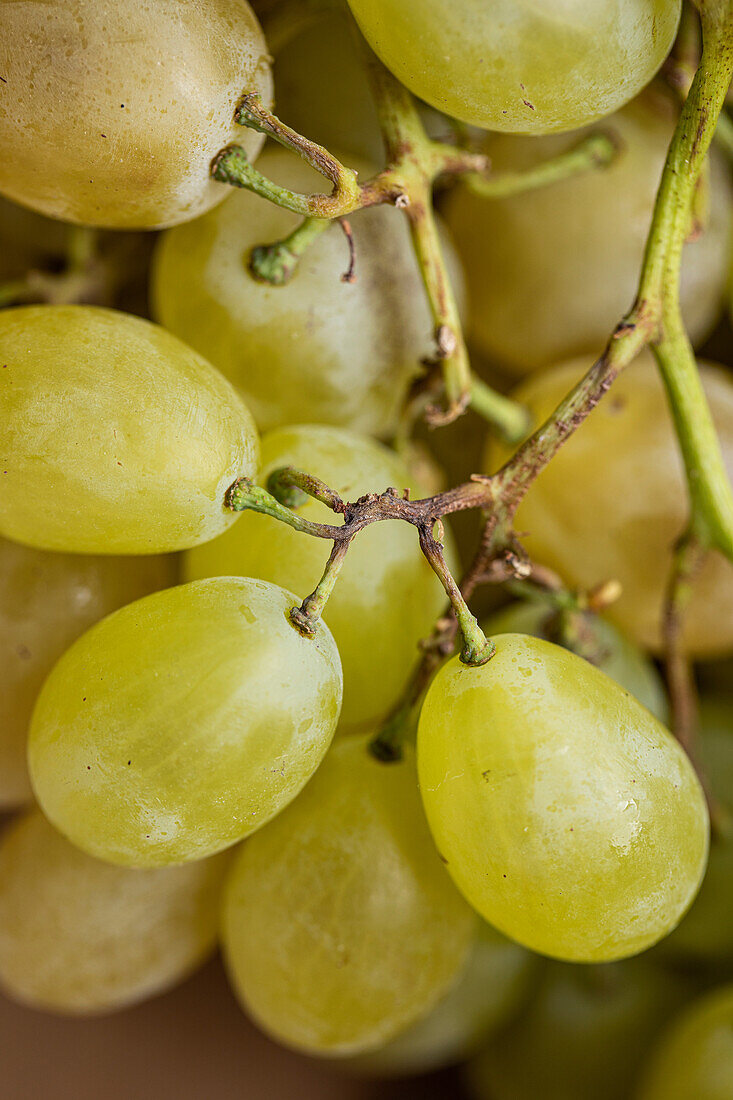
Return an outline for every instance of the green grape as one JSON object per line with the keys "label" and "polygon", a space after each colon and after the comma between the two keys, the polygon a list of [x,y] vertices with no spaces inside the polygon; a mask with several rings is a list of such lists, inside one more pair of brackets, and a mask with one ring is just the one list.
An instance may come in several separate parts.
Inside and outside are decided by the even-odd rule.
{"label": "green grape", "polygon": [[34,792],[51,822],[74,843],[92,855],[126,866],[156,866],[202,858],[232,845],[273,817],[295,796],[317,768],[333,735],[340,707],[341,675],[338,654],[329,630],[323,625],[314,639],[305,639],[288,620],[296,599],[286,591],[257,580],[228,577],[196,582],[153,594],[117,611],[89,630],[62,657],[43,686],[33,717],[29,742],[29,765]]}
{"label": "green grape", "polygon": [[[733,960],[733,922],[730,915],[733,910],[733,841],[729,822],[722,835],[713,835],[707,870],[699,893],[686,917],[663,945],[667,952],[684,958],[715,964]],[[709,782],[715,802],[728,815],[733,815],[733,700],[708,698],[702,700],[700,711],[701,734],[697,748],[702,767]]]}
{"label": "green grape", "polygon": [[261,147],[263,136],[234,124],[234,109],[245,92],[259,92],[267,102],[271,95],[271,78],[264,37],[247,0],[140,0],[111,6],[91,0],[25,0],[0,0],[0,61],[6,105],[0,117],[0,142],[6,154],[0,164],[0,193],[44,214],[87,225],[127,228],[154,228],[178,223],[203,213],[226,195],[227,189],[210,178],[210,163],[219,150],[234,140],[253,158]]}
{"label": "green grape", "polygon": [[221,534],[236,517],[223,508],[224,492],[237,476],[252,476],[258,464],[258,439],[250,414],[228,383],[196,353],[160,327],[124,313],[83,306],[32,306],[0,312],[0,464],[3,492],[0,502],[0,534],[38,548],[83,553],[160,553],[186,547]]}
{"label": "green grape", "polygon": [[562,647],[518,633],[495,636],[496,654],[484,665],[470,668],[454,658],[439,670],[426,696],[418,727],[418,764],[421,790],[431,830],[454,881],[477,911],[496,928],[533,950],[570,961],[604,962],[636,954],[668,934],[684,914],[700,885],[707,857],[708,827],[706,804],[697,777],[683,749],[651,713],[601,671]]}
{"label": "green grape", "polygon": [[216,940],[221,886],[228,860],[221,855],[190,865],[141,871],[114,867],[86,855],[59,835],[36,809],[10,825],[0,839],[0,982],[11,996],[30,1005],[59,1012],[85,1014],[112,1010],[145,999],[182,980],[213,951]]}
{"label": "green grape", "polygon": [[471,1054],[488,1034],[502,1027],[517,1011],[528,995],[536,969],[536,958],[516,944],[508,940],[484,922],[480,922],[478,933],[461,973],[450,990],[428,1016],[414,1024],[379,1050],[353,1058],[343,1065],[360,1073],[383,1077],[423,1073],[463,1060]]}
{"label": "green grape", "polygon": [[638,1100],[729,1100],[733,1094],[733,986],[729,985],[718,989],[694,1003],[667,1032],[654,1052],[638,1093]]}
{"label": "green grape", "polygon": [[[243,394],[261,430],[301,422],[327,423],[381,436],[393,431],[410,383],[420,371],[421,356],[430,355],[433,326],[405,220],[386,208],[373,207],[350,217],[355,245],[357,279],[351,284],[340,280],[349,263],[348,243],[336,225],[309,246],[291,282],[285,287],[256,282],[246,266],[252,247],[284,238],[299,222],[299,217],[249,192],[239,191],[209,215],[164,234],[156,252],[152,281],[153,312],[162,324],[212,361]],[[323,191],[326,182],[307,165],[282,149],[266,152],[257,165],[268,177],[297,190]],[[370,170],[364,166],[359,176],[369,178]]]}
{"label": "green grape", "polygon": [[[377,523],[361,531],[352,543],[324,614],[338,646],[344,672],[344,704],[340,721],[349,728],[361,728],[380,719],[398,702],[417,657],[419,640],[428,635],[447,603],[443,588],[421,552],[414,529],[398,521]],[[297,593],[302,599],[315,588],[329,555],[332,543],[297,532],[269,517],[251,512],[220,538],[185,555],[183,564],[184,576],[189,579],[211,576],[239,574],[261,577]],[[308,425],[276,430],[263,437],[262,463],[259,479],[263,485],[273,470],[290,464],[314,474],[349,500],[393,486],[401,490],[412,483],[407,470],[395,454],[379,443],[335,428]],[[333,524],[335,516],[326,506],[311,499],[297,510],[301,516],[314,520]],[[448,564],[453,562],[452,542],[447,535]]]}
{"label": "green grape", "polygon": [[606,115],[632,98],[657,72],[672,45],[680,16],[680,0],[551,0],[423,0],[418,4],[407,4],[402,0],[347,0],[368,42],[391,71],[412,91],[434,107],[465,122],[487,129],[532,134],[573,129]]}
{"label": "green grape", "polygon": [[32,797],[26,762],[26,744],[32,710],[45,677],[61,655],[81,633],[104,616],[138,598],[176,583],[176,560],[171,557],[143,556],[134,558],[48,553],[0,539],[0,694],[3,699],[3,722],[0,731],[0,809],[21,805]]}
{"label": "green grape", "polygon": [[475,918],[450,881],[437,857],[420,804],[412,755],[400,763],[382,764],[370,754],[366,737],[339,739],[312,781],[286,811],[242,846],[227,883],[223,913],[223,944],[230,977],[244,1006],[267,1032],[288,1045],[311,1053],[334,1056],[358,1053],[381,1046],[434,1007],[462,972],[475,932]]}
{"label": "green grape", "polygon": [[[661,721],[666,724],[669,716],[668,702],[662,680],[653,663],[609,622],[590,612],[577,612],[584,656],[633,695]],[[561,644],[572,650],[573,646],[562,637],[556,613],[543,600],[522,600],[498,611],[481,624],[485,634],[523,633]]]}
{"label": "green grape", "polygon": [[[614,382],[613,388],[532,485],[517,514],[517,530],[529,533],[524,542],[530,555],[558,572],[570,585],[587,589],[612,577],[622,583],[622,596],[608,608],[607,615],[635,644],[657,651],[662,648],[662,619],[666,588],[672,571],[672,547],[688,521],[687,493],[680,454],[664,388],[650,354],[646,353]],[[685,618],[683,639],[689,654],[699,657],[714,655],[733,648],[733,566],[721,555],[711,554],[696,580]],[[591,364],[575,360],[526,380],[513,395],[528,407],[537,426],[544,421]],[[733,387],[729,375],[704,363],[700,372],[729,473],[733,475]],[[509,455],[495,446],[486,460],[492,470]]]}
{"label": "green grape", "polygon": [[[657,189],[679,108],[665,96],[646,94],[608,120],[624,147],[611,167],[588,171],[554,185],[500,200],[482,199],[461,186],[452,190],[445,214],[467,269],[471,290],[470,336],[477,348],[516,375],[523,375],[576,355],[599,353],[634,298]],[[720,314],[726,281],[731,233],[731,189],[728,172],[720,156],[711,154],[709,226],[699,239],[684,246],[681,299],[686,325],[695,344],[707,337]],[[496,173],[525,170],[576,145],[579,134],[538,139],[496,136],[485,144]]]}
{"label": "green grape", "polygon": [[583,967],[554,964],[548,967],[543,983],[520,1020],[488,1045],[469,1067],[468,1077],[475,1100],[624,1100],[628,1098],[639,1067],[659,1029],[682,1002],[685,990],[680,982],[643,958],[616,963]]}

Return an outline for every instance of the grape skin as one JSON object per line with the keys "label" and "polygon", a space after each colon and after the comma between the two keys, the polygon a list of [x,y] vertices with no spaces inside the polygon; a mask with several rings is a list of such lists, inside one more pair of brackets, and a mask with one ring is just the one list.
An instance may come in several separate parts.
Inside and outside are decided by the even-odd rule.
{"label": "grape skin", "polygon": [[[451,193],[444,212],[466,268],[471,290],[469,328],[471,340],[481,352],[518,377],[580,354],[598,355],[634,298],[659,181],[678,114],[677,104],[655,92],[645,94],[606,121],[623,145],[611,167],[592,169],[560,183],[499,200],[486,200],[458,185]],[[681,305],[690,337],[697,346],[706,338],[721,313],[730,255],[732,194],[729,172],[715,149],[710,156],[710,218],[702,235],[683,249]],[[540,138],[492,137],[484,143],[495,173],[526,170],[573,147],[584,134]]]}
{"label": "grape skin", "polygon": [[245,1008],[268,1033],[285,1044],[310,1053],[334,1056],[358,1053],[379,1047],[434,1007],[462,971],[475,931],[475,918],[449,880],[432,845],[419,801],[412,755],[401,763],[381,764],[370,755],[365,737],[338,740],[312,781],[286,811],[243,845],[235,860],[226,887],[223,915],[223,944],[230,978]]}
{"label": "grape skin", "polygon": [[196,217],[224,198],[228,189],[210,178],[210,163],[219,150],[235,140],[254,159],[262,144],[263,136],[234,124],[234,110],[244,92],[258,92],[269,103],[272,87],[266,44],[256,18],[246,0],[140,0],[130,4],[110,5],[91,0],[0,0],[0,61],[4,106],[0,116],[0,144],[6,153],[0,164],[0,193],[43,214],[86,225],[115,228],[159,228]]}
{"label": "grape skin", "polygon": [[[433,324],[404,218],[385,208],[373,207],[349,218],[354,236],[357,280],[350,284],[340,281],[350,262],[345,236],[334,225],[310,245],[290,283],[282,287],[256,282],[246,266],[253,247],[283,239],[302,219],[249,192],[239,191],[206,216],[165,234],[156,249],[152,278],[152,309],[159,321],[216,365],[243,395],[261,431],[289,424],[324,423],[384,437],[394,430],[410,383],[419,374],[421,357],[431,354]],[[266,150],[257,167],[269,177],[296,190],[320,192],[327,188],[323,177],[285,150]],[[462,283],[460,266],[448,244],[450,267],[460,298]],[[369,167],[346,159],[364,181],[373,173]]]}
{"label": "grape skin", "polygon": [[486,129],[532,134],[573,129],[611,113],[634,96],[654,76],[670,50],[678,25],[681,6],[679,0],[567,0],[423,0],[418,4],[405,4],[403,0],[348,0],[368,43],[402,83],[432,106],[460,120]]}
{"label": "grape skin", "polygon": [[80,638],[59,661],[44,686],[34,712],[29,741],[29,765],[34,792],[47,817],[71,841],[93,856],[126,866],[157,866],[200,859],[234,844],[280,811],[298,792],[318,766],[333,736],[341,701],[341,670],[337,651],[329,631],[323,624],[314,639],[303,638],[287,617],[296,600],[290,593],[261,581],[229,577],[196,582],[151,595],[114,613]]}
{"label": "grape skin", "polygon": [[0,534],[34,547],[78,553],[160,553],[180,549],[217,536],[236,519],[224,509],[224,492],[237,476],[254,476],[259,456],[257,433],[248,411],[229,384],[205,360],[160,327],[127,314],[85,306],[30,306],[0,312],[0,463],[4,491],[0,503]]}
{"label": "grape skin", "polygon": [[728,984],[694,1003],[669,1030],[657,1046],[638,1093],[638,1100],[728,1100],[733,1092],[733,986]]}
{"label": "grape skin", "polygon": [[56,832],[37,809],[11,823],[0,839],[0,982],[12,997],[32,1006],[62,1013],[85,1014],[112,1011],[145,999],[181,981],[213,951],[216,942],[220,891],[228,860],[220,855],[188,866],[139,871],[117,868],[87,856]]}
{"label": "grape skin", "polygon": [[[517,513],[517,530],[529,533],[523,541],[531,557],[557,571],[571,585],[586,589],[613,577],[622,584],[622,594],[605,613],[637,645],[659,652],[662,647],[661,626],[666,587],[672,568],[672,548],[688,521],[687,493],[679,449],[662,381],[650,354],[645,353],[615,380],[609,393],[535,480]],[[710,554],[697,578],[684,620],[683,641],[689,654],[698,658],[723,653],[733,647],[733,566],[722,555]],[[590,366],[590,360],[567,362],[525,381],[513,395],[529,408],[535,425],[540,425]],[[733,386],[727,373],[709,364],[701,364],[701,377],[729,473],[733,476]],[[508,457],[507,451],[493,445],[486,456],[487,469],[494,469]]]}
{"label": "grape skin", "polygon": [[174,557],[143,556],[134,558],[47,553],[0,538],[0,695],[3,699],[3,722],[0,731],[0,809],[18,806],[32,799],[26,756],[27,736],[33,707],[46,675],[72,642],[95,622],[133,600],[176,583],[177,562]]}
{"label": "grape skin", "polygon": [[645,708],[597,668],[563,648],[526,635],[496,635],[496,654],[482,667],[467,667],[455,657],[438,672],[426,696],[418,726],[418,765],[421,791],[432,833],[456,884],[479,913],[500,931],[537,952],[574,962],[609,961],[638,953],[668,934],[684,914],[698,890],[707,861],[708,823],[705,800],[692,766],[678,743]]}
{"label": "grape skin", "polygon": [[[413,527],[396,521],[373,524],[358,534],[351,545],[324,614],[338,647],[344,672],[344,702],[341,718],[342,729],[359,729],[382,718],[398,702],[418,654],[418,641],[428,634],[447,603],[443,588],[422,554]],[[223,536],[186,554],[182,563],[186,579],[243,573],[279,584],[304,598],[317,585],[330,552],[332,543],[297,532],[267,516],[249,512]],[[394,453],[376,441],[330,427],[303,425],[269,432],[262,440],[262,463],[258,481],[264,485],[271,471],[289,464],[316,475],[349,500],[394,486],[400,490],[413,484],[406,468]],[[339,520],[326,506],[311,500],[298,508],[299,516],[330,524]],[[446,551],[450,564],[455,560],[449,532],[446,536]],[[418,486],[413,496],[422,495]]]}

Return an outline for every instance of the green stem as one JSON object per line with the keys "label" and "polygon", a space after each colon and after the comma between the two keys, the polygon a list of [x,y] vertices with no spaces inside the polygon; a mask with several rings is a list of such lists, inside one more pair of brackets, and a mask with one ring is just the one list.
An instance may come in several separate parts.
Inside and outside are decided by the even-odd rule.
{"label": "green stem", "polygon": [[495,427],[499,435],[509,444],[516,444],[525,438],[531,427],[531,415],[525,407],[497,392],[475,375],[473,375],[471,385],[471,408]]}
{"label": "green stem", "polygon": [[475,617],[471,612],[458,585],[452,576],[444,557],[442,545],[438,542],[429,528],[419,528],[421,550],[441,582],[450,600],[463,640],[461,659],[464,664],[476,666],[487,663],[495,653],[495,645],[487,640]]}
{"label": "green stem", "polygon": [[466,174],[462,180],[472,192],[482,198],[497,199],[524,193],[556,183],[590,170],[609,166],[617,157],[621,149],[618,138],[611,132],[599,130],[587,136],[572,149],[527,170],[493,175]]}
{"label": "green stem", "polygon": [[333,547],[321,579],[313,592],[303,602],[299,608],[293,608],[290,617],[300,632],[307,636],[311,637],[315,635],[326,604],[332,592],[351,543],[351,539],[345,539],[333,543]]}
{"label": "green stem", "polygon": [[315,476],[291,466],[275,469],[268,477],[267,489],[279,502],[290,508],[296,508],[305,503],[309,497],[315,499],[335,512],[343,513],[346,507],[339,494]]}
{"label": "green stem", "polygon": [[300,532],[317,537],[336,540],[342,538],[343,533],[339,527],[317,523],[304,518],[281,503],[272,495],[246,478],[240,478],[231,485],[225,495],[224,506],[230,510],[237,512],[252,510],[269,516],[282,522]]}
{"label": "green stem", "polygon": [[301,257],[313,242],[332,225],[332,221],[318,218],[305,218],[287,237],[268,245],[256,246],[252,251],[250,259],[250,269],[256,280],[278,286],[287,284],[294,275]]}

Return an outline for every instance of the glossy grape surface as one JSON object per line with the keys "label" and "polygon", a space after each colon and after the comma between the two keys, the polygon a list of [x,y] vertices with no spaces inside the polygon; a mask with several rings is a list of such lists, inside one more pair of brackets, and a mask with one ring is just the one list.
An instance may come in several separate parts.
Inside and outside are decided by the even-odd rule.
{"label": "glossy grape surface", "polygon": [[70,1014],[110,1011],[149,997],[181,980],[213,951],[216,939],[221,885],[228,860],[221,855],[192,865],[140,871],[114,867],[86,855],[59,835],[36,809],[9,826],[0,839],[0,982],[14,998],[37,1007]]}
{"label": "glossy grape surface", "polygon": [[449,991],[428,1016],[418,1022],[380,1049],[347,1062],[349,1068],[375,1077],[422,1074],[464,1059],[474,1052],[486,1036],[503,1027],[517,1012],[529,995],[537,967],[537,959],[518,945],[508,940],[484,922],[480,922],[478,932],[461,974]]}
{"label": "glossy grape surface", "polygon": [[[486,200],[456,186],[449,199],[445,214],[465,264],[471,288],[470,339],[484,353],[516,375],[523,375],[584,352],[598,356],[616,324],[629,308],[635,294],[657,188],[678,113],[678,107],[666,97],[647,93],[607,121],[624,145],[612,166],[588,171],[556,184],[502,200]],[[692,341],[699,343],[707,336],[720,313],[726,283],[731,233],[731,190],[729,174],[719,155],[711,154],[710,211],[707,231],[683,249],[681,303]],[[525,170],[574,146],[582,134],[537,139],[496,136],[486,143],[496,173]]]}
{"label": "glossy grape surface", "polygon": [[[669,716],[669,707],[662,680],[653,663],[635,646],[626,639],[611,623],[593,613],[578,613],[578,620],[582,625],[582,642],[584,650],[581,654],[633,695],[665,724]],[[482,623],[482,628],[487,635],[510,633],[529,634],[574,649],[556,633],[560,627],[551,608],[545,602],[522,600],[500,610]]]}
{"label": "glossy grape surface", "polygon": [[733,986],[728,985],[694,1003],[668,1032],[656,1051],[638,1094],[638,1100],[729,1100],[733,1093]]}
{"label": "glossy grape surface", "polygon": [[470,1092],[479,1100],[583,1100],[628,1100],[639,1068],[647,1055],[650,1043],[682,1000],[685,991],[680,982],[643,958],[599,966],[573,967],[556,964],[548,968],[544,980],[519,1020],[488,1045],[469,1067]]}
{"label": "glossy grape surface", "polygon": [[560,647],[525,635],[496,635],[496,654],[482,667],[467,667],[455,657],[437,673],[423,704],[418,733],[418,764],[422,797],[435,841],[457,885],[478,912],[498,929],[535,951],[571,961],[608,961],[636,954],[666,935],[680,920],[699,887],[707,859],[708,823],[704,796],[687,756],[665,728],[627,692],[585,660]]}
{"label": "glossy grape surface", "polygon": [[338,653],[325,625],[313,640],[302,637],[287,618],[295,598],[276,586],[245,578],[215,578],[153,594],[111,615],[80,638],[60,660],[46,682],[34,712],[29,744],[30,775],[38,801],[53,824],[80,848],[100,858],[128,866],[156,866],[202,858],[239,841],[280,811],[298,792],[319,765],[334,732],[340,706],[341,674]]}
{"label": "glossy grape surface", "polygon": [[408,4],[401,0],[348,0],[351,8],[373,50],[409,89],[436,108],[463,121],[487,129],[533,134],[577,128],[617,109],[648,83],[662,64],[672,44],[681,12],[679,0],[542,0],[426,0]]}
{"label": "glossy grape surface", "polygon": [[[354,537],[324,615],[338,646],[344,672],[344,700],[341,723],[348,728],[363,727],[384,716],[399,699],[418,656],[417,642],[429,633],[446,604],[445,591],[420,551],[415,529],[401,521],[388,521],[371,525]],[[303,598],[315,588],[329,555],[332,543],[297,532],[269,517],[249,511],[227,534],[186,554],[182,567],[188,580],[207,576],[241,574],[255,576],[279,584]],[[304,425],[272,431],[264,437],[259,482],[265,484],[271,471],[289,464],[316,475],[349,500],[393,486],[400,490],[412,484],[409,474],[394,452],[372,440],[330,427]],[[326,506],[310,500],[297,510],[305,518],[327,523],[338,521]],[[447,534],[447,556],[453,561],[452,545]]]}
{"label": "glossy grape surface", "polygon": [[33,707],[46,675],[72,642],[99,619],[132,601],[176,582],[176,560],[172,557],[144,556],[132,558],[47,553],[0,538],[0,696],[3,702],[0,730],[0,809],[20,805],[32,798],[26,758],[27,736]]}
{"label": "glossy grape surface", "polygon": [[[404,219],[387,208],[370,208],[349,218],[356,247],[356,282],[346,283],[340,279],[350,264],[347,240],[335,225],[309,246],[288,286],[273,286],[255,281],[247,266],[252,247],[280,240],[300,222],[298,216],[242,190],[204,217],[167,233],[160,241],[153,270],[153,311],[160,322],[209,359],[240,390],[262,431],[281,425],[308,422],[332,424],[382,436],[393,430],[410,381],[419,373],[421,357],[431,354],[433,325]],[[297,190],[326,191],[326,181],[300,160],[281,149],[266,152],[257,165],[268,177]],[[363,165],[359,178],[368,179],[371,169]]]}
{"label": "glossy grape surface", "polygon": [[[680,925],[664,943],[664,950],[683,958],[718,964],[733,959],[733,838],[728,824],[723,833],[712,837],[707,870],[698,896]],[[700,736],[697,745],[697,752],[717,806],[728,815],[733,815],[733,702],[729,699],[703,698],[700,709]]]}
{"label": "glossy grape surface", "polygon": [[234,109],[245,92],[259,92],[267,102],[271,96],[271,78],[265,40],[247,0],[141,0],[125,5],[100,4],[95,0],[2,0],[0,7],[0,70],[3,74],[0,144],[6,152],[0,164],[0,193],[39,212],[73,222],[101,227],[156,228],[194,218],[225,197],[228,189],[210,178],[210,162],[219,150],[234,140],[255,157],[263,137],[234,123]]}
{"label": "glossy grape surface", "polygon": [[223,918],[223,942],[230,976],[245,1007],[265,1030],[284,1043],[309,1052],[336,1055],[377,1048],[434,1007],[462,971],[475,931],[475,918],[450,881],[434,849],[419,799],[413,759],[391,764],[378,763],[369,753],[365,737],[338,740],[311,782],[287,810],[243,846],[235,861],[226,890]]}
{"label": "glossy grape surface", "polygon": [[[588,588],[613,577],[622,583],[622,595],[607,609],[607,615],[629,638],[643,647],[660,650],[664,594],[672,566],[672,547],[689,520],[683,468],[664,389],[651,355],[644,355],[616,380],[611,390],[532,485],[517,514],[517,529],[529,533],[524,541],[531,557],[556,570],[569,584]],[[711,554],[697,579],[685,619],[684,638],[688,652],[699,657],[721,653],[733,647],[733,566],[720,555]],[[543,422],[591,364],[589,360],[566,363],[524,382],[514,394],[527,405],[537,426]],[[725,372],[703,364],[701,374],[729,473],[733,475],[733,385]],[[486,461],[492,469],[509,455],[495,449]]]}
{"label": "glossy grape surface", "polygon": [[255,474],[259,454],[257,433],[248,411],[224,378],[190,348],[158,326],[116,311],[80,306],[32,306],[0,312],[0,463],[3,493],[0,502],[0,534],[38,548],[79,553],[159,553],[189,546],[220,534],[236,518],[223,507],[224,492],[237,476]]}

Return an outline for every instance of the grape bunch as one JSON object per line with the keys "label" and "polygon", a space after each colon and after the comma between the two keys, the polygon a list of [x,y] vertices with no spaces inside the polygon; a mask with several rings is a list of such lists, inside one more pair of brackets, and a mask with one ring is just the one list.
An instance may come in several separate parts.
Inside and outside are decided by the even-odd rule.
{"label": "grape bunch", "polygon": [[[733,0],[144,0],[115,7],[86,0],[0,0],[0,631],[0,1026],[10,1035],[6,1100],[101,1095],[84,1053],[108,1023],[112,1046],[126,1044],[125,1067],[97,1066],[124,1099],[150,1094],[151,1054],[123,1036],[138,1018],[159,1046],[153,1077],[182,1096],[510,1100],[733,1100],[733,295]],[[53,1016],[65,1016],[72,1064],[49,1074]],[[185,1016],[197,1042],[166,1044]]]}

